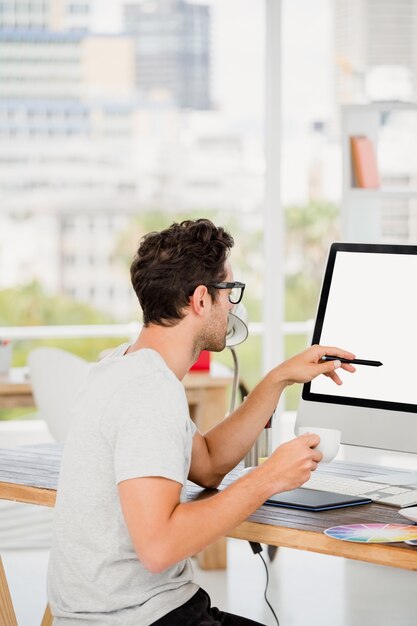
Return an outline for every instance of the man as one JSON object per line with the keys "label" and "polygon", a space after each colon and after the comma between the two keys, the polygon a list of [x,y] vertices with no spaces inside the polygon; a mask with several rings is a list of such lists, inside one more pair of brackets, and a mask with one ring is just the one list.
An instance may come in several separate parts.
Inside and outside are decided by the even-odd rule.
{"label": "man", "polygon": [[217,487],[225,475],[246,455],[273,412],[286,385],[310,380],[322,373],[332,378],[337,385],[342,383],[335,370],[339,367],[354,372],[353,365],[319,361],[324,354],[353,358],[352,354],[336,348],[315,346],[270,371],[235,412],[205,434],[200,434],[190,419],[182,379],[203,349],[218,351],[224,349],[228,315],[235,301],[233,274],[228,258],[234,240],[228,233],[205,219],[183,222],[144,237],[131,267],[132,283],[142,308],[144,325],[134,345],[123,345],[93,368],[74,408],[74,419],[65,445],[55,515],[55,530],[49,570],[49,598],[56,625],[195,626],[203,624],[254,625],[254,621],[220,612],[210,606],[209,596],[194,583],[189,557],[219,539],[257,509],[270,495],[298,487],[308,479],[322,457],[315,448],[320,438],[308,433],[280,446],[265,463],[212,497],[193,502],[185,502],[185,487],[187,478],[204,487]]}

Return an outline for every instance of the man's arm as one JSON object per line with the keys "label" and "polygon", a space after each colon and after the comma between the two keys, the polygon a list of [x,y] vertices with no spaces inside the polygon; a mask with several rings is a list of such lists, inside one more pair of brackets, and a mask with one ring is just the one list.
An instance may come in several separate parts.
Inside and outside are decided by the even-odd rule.
{"label": "man's arm", "polygon": [[181,485],[174,481],[159,477],[134,478],[119,483],[119,495],[124,516],[137,556],[147,570],[158,573],[189,556],[198,552],[227,533],[243,521],[273,493],[289,490],[299,486],[309,479],[312,470],[316,468],[322,454],[314,449],[320,439],[314,434],[305,434],[279,447],[264,464],[214,496],[188,503],[180,503]]}
{"label": "man's arm", "polygon": [[324,354],[348,358],[354,358],[353,354],[335,347],[325,347],[316,345],[276,367],[260,382],[248,396],[245,402],[232,414],[203,435],[196,433],[193,440],[192,459],[189,476],[190,480],[205,487],[217,487],[225,475],[239,463],[252,446],[275,410],[282,392],[286,386],[296,382],[308,382],[321,374],[328,375],[337,385],[343,383],[334,369],[341,367],[347,371],[354,372],[355,368],[351,365],[333,361],[321,362],[321,358]]}

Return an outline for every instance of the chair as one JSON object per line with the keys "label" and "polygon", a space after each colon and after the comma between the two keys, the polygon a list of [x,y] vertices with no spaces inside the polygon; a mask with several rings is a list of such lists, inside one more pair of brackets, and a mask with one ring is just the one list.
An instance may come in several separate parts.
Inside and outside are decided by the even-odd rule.
{"label": "chair", "polygon": [[42,347],[34,350],[28,355],[28,361],[34,398],[41,418],[44,419],[52,436],[58,441],[64,441],[68,430],[72,406],[77,394],[86,378],[91,365],[81,358],[73,354],[57,348]]}

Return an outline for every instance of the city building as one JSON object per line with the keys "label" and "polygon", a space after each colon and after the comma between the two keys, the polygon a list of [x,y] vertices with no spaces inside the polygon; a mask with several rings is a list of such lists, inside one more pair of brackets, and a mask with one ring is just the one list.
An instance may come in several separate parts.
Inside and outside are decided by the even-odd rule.
{"label": "city building", "polygon": [[[249,133],[231,129],[221,114],[210,109],[209,7],[179,1],[127,3],[124,14],[135,33],[101,35],[90,30],[93,17],[93,2],[68,2],[57,0],[34,2],[0,2],[0,262],[0,289],[38,279],[49,293],[61,293],[90,304],[122,321],[136,316],[137,304],[129,283],[127,264],[142,233],[133,233],[132,222],[139,214],[163,211],[174,216],[186,211],[203,214],[216,211],[239,215],[241,220],[250,219],[249,213],[262,205],[264,165],[261,144]],[[127,235],[131,235],[126,249],[122,249]],[[160,46],[172,46],[164,53]]]}
{"label": "city building", "polygon": [[[38,279],[50,293],[63,293],[92,305],[122,320],[131,318],[136,308],[129,283],[127,268],[118,260],[117,241],[130,227],[130,222],[140,209],[150,206],[150,198],[157,197],[160,183],[156,172],[161,152],[167,151],[167,143],[174,141],[177,133],[176,113],[170,109],[147,110],[136,103],[124,104],[100,100],[84,103],[68,99],[0,100],[0,193],[2,200],[0,211],[0,288],[22,284]],[[40,245],[45,239],[49,245]]]}
{"label": "city building", "polygon": [[334,4],[335,26],[336,80],[336,102],[343,103],[360,102],[369,99],[401,100],[406,99],[415,99],[417,94],[417,0],[399,0],[395,2],[388,0],[337,0]]}
{"label": "city building", "polygon": [[170,101],[180,108],[204,110],[211,108],[210,89],[210,8],[204,5],[189,3],[182,0],[147,0],[143,2],[128,1],[124,5],[124,30],[134,36],[135,44],[136,84],[140,98],[150,101]]}
{"label": "city building", "polygon": [[82,31],[57,31],[29,28],[31,29],[0,29],[0,92],[2,99],[67,98],[79,100],[94,97],[123,99],[132,97],[134,93],[133,43],[130,37],[88,34]]}
{"label": "city building", "polygon": [[[132,297],[128,274],[120,259],[117,242],[131,231],[133,218],[142,212],[163,211],[174,216],[182,211],[205,212],[222,211],[239,216],[240,220],[249,219],[253,207],[261,207],[263,192],[263,161],[261,152],[239,134],[226,130],[219,114],[212,112],[182,112],[166,105],[147,107],[141,102],[121,103],[91,100],[87,103],[68,100],[0,100],[0,193],[2,200],[0,211],[0,288],[40,279],[50,293],[65,293],[110,313],[120,320],[131,319],[137,306]],[[123,256],[127,259],[134,251],[135,240]],[[49,246],[39,246],[45,237]]]}
{"label": "city building", "polygon": [[79,1],[67,0],[0,0],[0,29],[23,29],[66,30],[74,29],[87,31],[92,30],[93,8],[94,0],[85,0]]}

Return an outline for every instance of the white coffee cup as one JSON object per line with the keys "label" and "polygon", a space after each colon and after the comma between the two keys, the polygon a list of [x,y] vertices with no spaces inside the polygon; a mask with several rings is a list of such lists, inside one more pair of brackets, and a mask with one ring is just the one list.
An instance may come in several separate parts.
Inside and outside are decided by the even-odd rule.
{"label": "white coffee cup", "polygon": [[339,449],[341,438],[341,431],[336,429],[320,428],[312,426],[302,426],[296,428],[297,435],[301,435],[307,433],[312,433],[317,435],[320,437],[320,441],[316,448],[318,450],[323,454],[323,458],[321,462],[328,463],[336,456]]}

